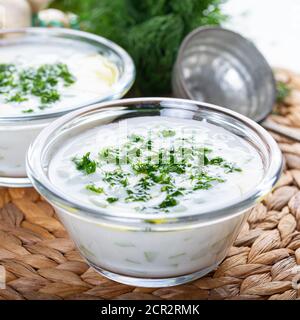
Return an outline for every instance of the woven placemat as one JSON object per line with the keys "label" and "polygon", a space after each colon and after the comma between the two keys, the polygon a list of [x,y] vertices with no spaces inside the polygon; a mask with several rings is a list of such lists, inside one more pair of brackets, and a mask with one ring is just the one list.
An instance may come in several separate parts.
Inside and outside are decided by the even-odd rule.
{"label": "woven placemat", "polygon": [[[114,282],[101,276],[88,266],[79,254],[62,225],[57,218],[52,207],[32,189],[0,189],[0,265],[4,266],[6,271],[6,289],[0,289],[0,299],[202,299],[300,299],[300,216],[300,145],[278,135],[273,134],[284,154],[285,160],[285,170],[275,190],[260,204],[253,209],[228,255],[216,271],[203,278],[188,284],[175,287],[154,289],[132,287]],[[291,89],[290,95],[281,103],[275,106],[275,114],[269,116],[272,120],[287,126],[300,127],[300,77],[284,70],[277,70],[277,78],[288,85]]]}

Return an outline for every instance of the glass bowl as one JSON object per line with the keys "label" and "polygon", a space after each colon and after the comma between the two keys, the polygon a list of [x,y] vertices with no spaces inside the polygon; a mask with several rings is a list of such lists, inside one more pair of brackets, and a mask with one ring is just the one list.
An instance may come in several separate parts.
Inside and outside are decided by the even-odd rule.
{"label": "glass bowl", "polygon": [[[246,117],[227,109],[204,103],[189,100],[166,98],[142,98],[138,99],[126,99],[93,105],[70,113],[55,121],[40,133],[29,149],[27,159],[27,173],[33,185],[53,206],[82,255],[93,268],[108,278],[130,285],[150,287],[157,287],[177,285],[199,278],[214,269],[225,257],[228,250],[236,238],[241,227],[251,208],[272,190],[281,173],[282,167],[282,155],[275,141],[261,126]],[[170,215],[162,212],[153,214],[109,212],[102,208],[97,209],[69,196],[52,184],[48,175],[48,170],[52,157],[65,139],[84,130],[123,119],[144,116],[174,117],[184,119],[204,120],[222,127],[246,140],[258,151],[263,163],[263,177],[254,188],[234,201],[226,203],[226,206],[216,206],[213,210],[198,212],[189,215],[178,212]]]}
{"label": "glass bowl", "polygon": [[69,105],[68,107],[58,110],[54,108],[34,115],[28,114],[13,116],[0,116],[0,186],[19,187],[25,187],[31,185],[26,175],[25,162],[26,152],[30,144],[41,130],[54,120],[70,111],[99,102],[117,99],[123,97],[133,84],[135,77],[135,68],[131,57],[120,47],[114,43],[102,37],[80,31],[60,28],[24,28],[26,29],[0,30],[0,47],[11,46],[15,46],[17,51],[22,44],[28,44],[39,47],[45,44],[61,44],[66,46],[73,45],[87,47],[94,51],[103,55],[117,66],[119,73],[119,79],[112,87],[110,91],[104,94],[99,93],[99,97],[89,101],[85,101],[77,105]]}

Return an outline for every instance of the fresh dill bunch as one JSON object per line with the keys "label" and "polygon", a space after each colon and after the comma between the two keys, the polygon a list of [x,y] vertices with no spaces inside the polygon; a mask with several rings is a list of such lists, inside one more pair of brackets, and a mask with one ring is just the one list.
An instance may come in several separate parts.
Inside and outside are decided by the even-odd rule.
{"label": "fresh dill bunch", "polygon": [[73,0],[55,0],[53,6],[65,11],[71,11],[78,15],[83,30],[98,34],[114,41],[126,49],[133,58],[137,69],[136,94],[152,96],[171,93],[171,77],[172,69],[181,42],[188,33],[195,28],[204,25],[219,25],[226,17],[220,12],[220,5],[224,0],[111,0],[87,0],[83,1]]}

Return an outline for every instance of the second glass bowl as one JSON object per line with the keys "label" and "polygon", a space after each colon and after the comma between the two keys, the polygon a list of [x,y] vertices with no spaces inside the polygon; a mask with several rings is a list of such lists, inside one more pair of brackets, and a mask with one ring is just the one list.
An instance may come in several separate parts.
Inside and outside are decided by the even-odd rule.
{"label": "second glass bowl", "polygon": [[118,99],[124,96],[133,84],[135,77],[135,68],[131,57],[120,47],[114,43],[104,38],[85,32],[60,28],[25,28],[27,29],[7,30],[0,31],[0,47],[12,46],[16,46],[16,50],[20,50],[21,44],[30,45],[38,51],[38,46],[48,45],[52,43],[67,46],[75,45],[78,46],[87,46],[105,57],[117,67],[119,74],[118,80],[111,88],[111,90],[90,101],[85,101],[77,105],[71,105],[63,109],[57,109],[53,108],[49,111],[45,111],[38,114],[28,114],[12,116],[0,116],[0,186],[15,187],[26,187],[32,185],[27,177],[25,167],[25,155],[30,144],[42,129],[54,120],[70,111],[99,102]]}

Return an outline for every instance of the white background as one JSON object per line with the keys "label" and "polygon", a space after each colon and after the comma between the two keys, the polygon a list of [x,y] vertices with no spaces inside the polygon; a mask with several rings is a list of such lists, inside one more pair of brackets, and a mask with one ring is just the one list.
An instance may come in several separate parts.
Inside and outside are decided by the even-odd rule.
{"label": "white background", "polygon": [[300,0],[228,0],[223,6],[223,11],[231,17],[223,26],[238,32],[253,41],[266,58],[271,65],[277,67],[284,67],[300,73]]}

